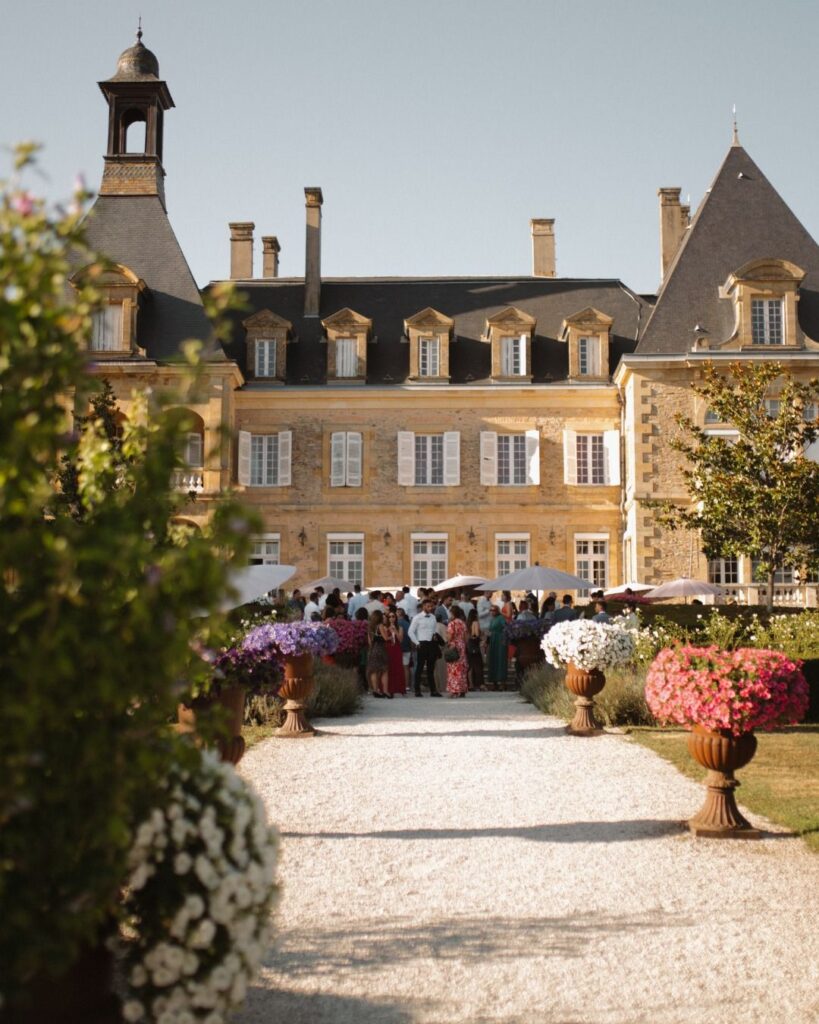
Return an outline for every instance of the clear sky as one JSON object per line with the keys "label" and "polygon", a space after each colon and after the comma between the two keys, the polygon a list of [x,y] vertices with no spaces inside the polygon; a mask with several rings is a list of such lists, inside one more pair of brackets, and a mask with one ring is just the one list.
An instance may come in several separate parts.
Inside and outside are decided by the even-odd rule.
{"label": "clear sky", "polygon": [[324,194],[322,271],[326,275],[527,275],[531,269],[529,217],[555,217],[559,276],[619,277],[637,291],[655,291],[659,280],[657,187],[679,185],[696,206],[731,144],[731,104],[737,103],[740,140],[814,237],[819,237],[819,126],[816,107],[815,47],[819,32],[819,3],[811,0],[687,0],[372,0],[76,0],[2,0],[2,58],[0,62],[0,143],[32,138],[45,144],[39,189],[55,199],[68,196],[75,173],[83,171],[91,188],[99,183],[106,136],[106,106],[95,82],[113,74],[119,53],[133,42],[138,13],[143,16],[144,42],[157,56],[177,107],[165,117],[165,161],[168,210],[199,285],[229,273],[228,221],[255,220],[259,271],[261,234],[279,235],[284,275],[304,273],[304,185],[320,185]]}

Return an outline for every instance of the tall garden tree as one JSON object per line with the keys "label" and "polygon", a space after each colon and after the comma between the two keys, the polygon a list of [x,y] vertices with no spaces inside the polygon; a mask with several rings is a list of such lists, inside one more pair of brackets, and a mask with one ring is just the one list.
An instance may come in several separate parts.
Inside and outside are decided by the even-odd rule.
{"label": "tall garden tree", "polygon": [[671,442],[671,446],[685,457],[684,474],[692,505],[684,509],[670,502],[651,502],[661,524],[671,528],[682,527],[699,531],[707,558],[746,556],[757,564],[758,577],[767,580],[768,607],[772,608],[775,573],[785,567],[814,572],[819,566],[819,464],[806,454],[819,435],[819,381],[798,382],[778,362],[732,364],[726,376],[709,363],[700,382],[693,384],[693,391],[703,399],[713,421],[724,424],[727,430],[715,434],[684,415],[677,418],[685,435]]}

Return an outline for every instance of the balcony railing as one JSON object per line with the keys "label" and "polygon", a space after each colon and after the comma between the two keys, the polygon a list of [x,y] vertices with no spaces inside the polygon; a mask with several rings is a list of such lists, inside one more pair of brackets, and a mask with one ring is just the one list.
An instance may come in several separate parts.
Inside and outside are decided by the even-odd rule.
{"label": "balcony railing", "polygon": [[175,470],[172,479],[172,485],[174,489],[181,492],[199,494],[203,493],[204,489],[204,482],[202,470],[188,469],[187,470]]}

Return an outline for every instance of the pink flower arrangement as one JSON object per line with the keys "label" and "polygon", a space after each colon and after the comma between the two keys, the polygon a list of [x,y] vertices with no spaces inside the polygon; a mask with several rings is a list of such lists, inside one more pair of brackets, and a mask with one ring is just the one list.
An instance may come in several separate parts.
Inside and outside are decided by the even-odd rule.
{"label": "pink flower arrangement", "polygon": [[782,725],[794,724],[804,716],[808,707],[809,692],[800,661],[790,659],[778,651],[746,648],[724,651],[715,646],[703,647],[680,646],[661,650],[650,666],[645,687],[646,701],[653,715],[663,724],[671,722],[688,727],[698,725],[714,731],[729,730],[735,737],[759,728],[768,731]]}
{"label": "pink flower arrangement", "polygon": [[367,635],[368,625],[367,621],[351,620],[340,617],[336,617],[327,620],[325,624],[335,631],[338,636],[338,645],[335,651],[336,655],[347,653],[358,654],[367,643]]}

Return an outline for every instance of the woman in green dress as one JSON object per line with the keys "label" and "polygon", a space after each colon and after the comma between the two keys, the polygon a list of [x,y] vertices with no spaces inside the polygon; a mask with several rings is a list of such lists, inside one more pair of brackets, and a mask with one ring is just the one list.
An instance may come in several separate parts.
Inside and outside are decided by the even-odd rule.
{"label": "woman in green dress", "polygon": [[504,685],[507,677],[507,669],[508,651],[505,633],[505,619],[497,605],[491,608],[491,615],[488,633],[489,639],[487,665],[487,676],[489,688],[495,690]]}

